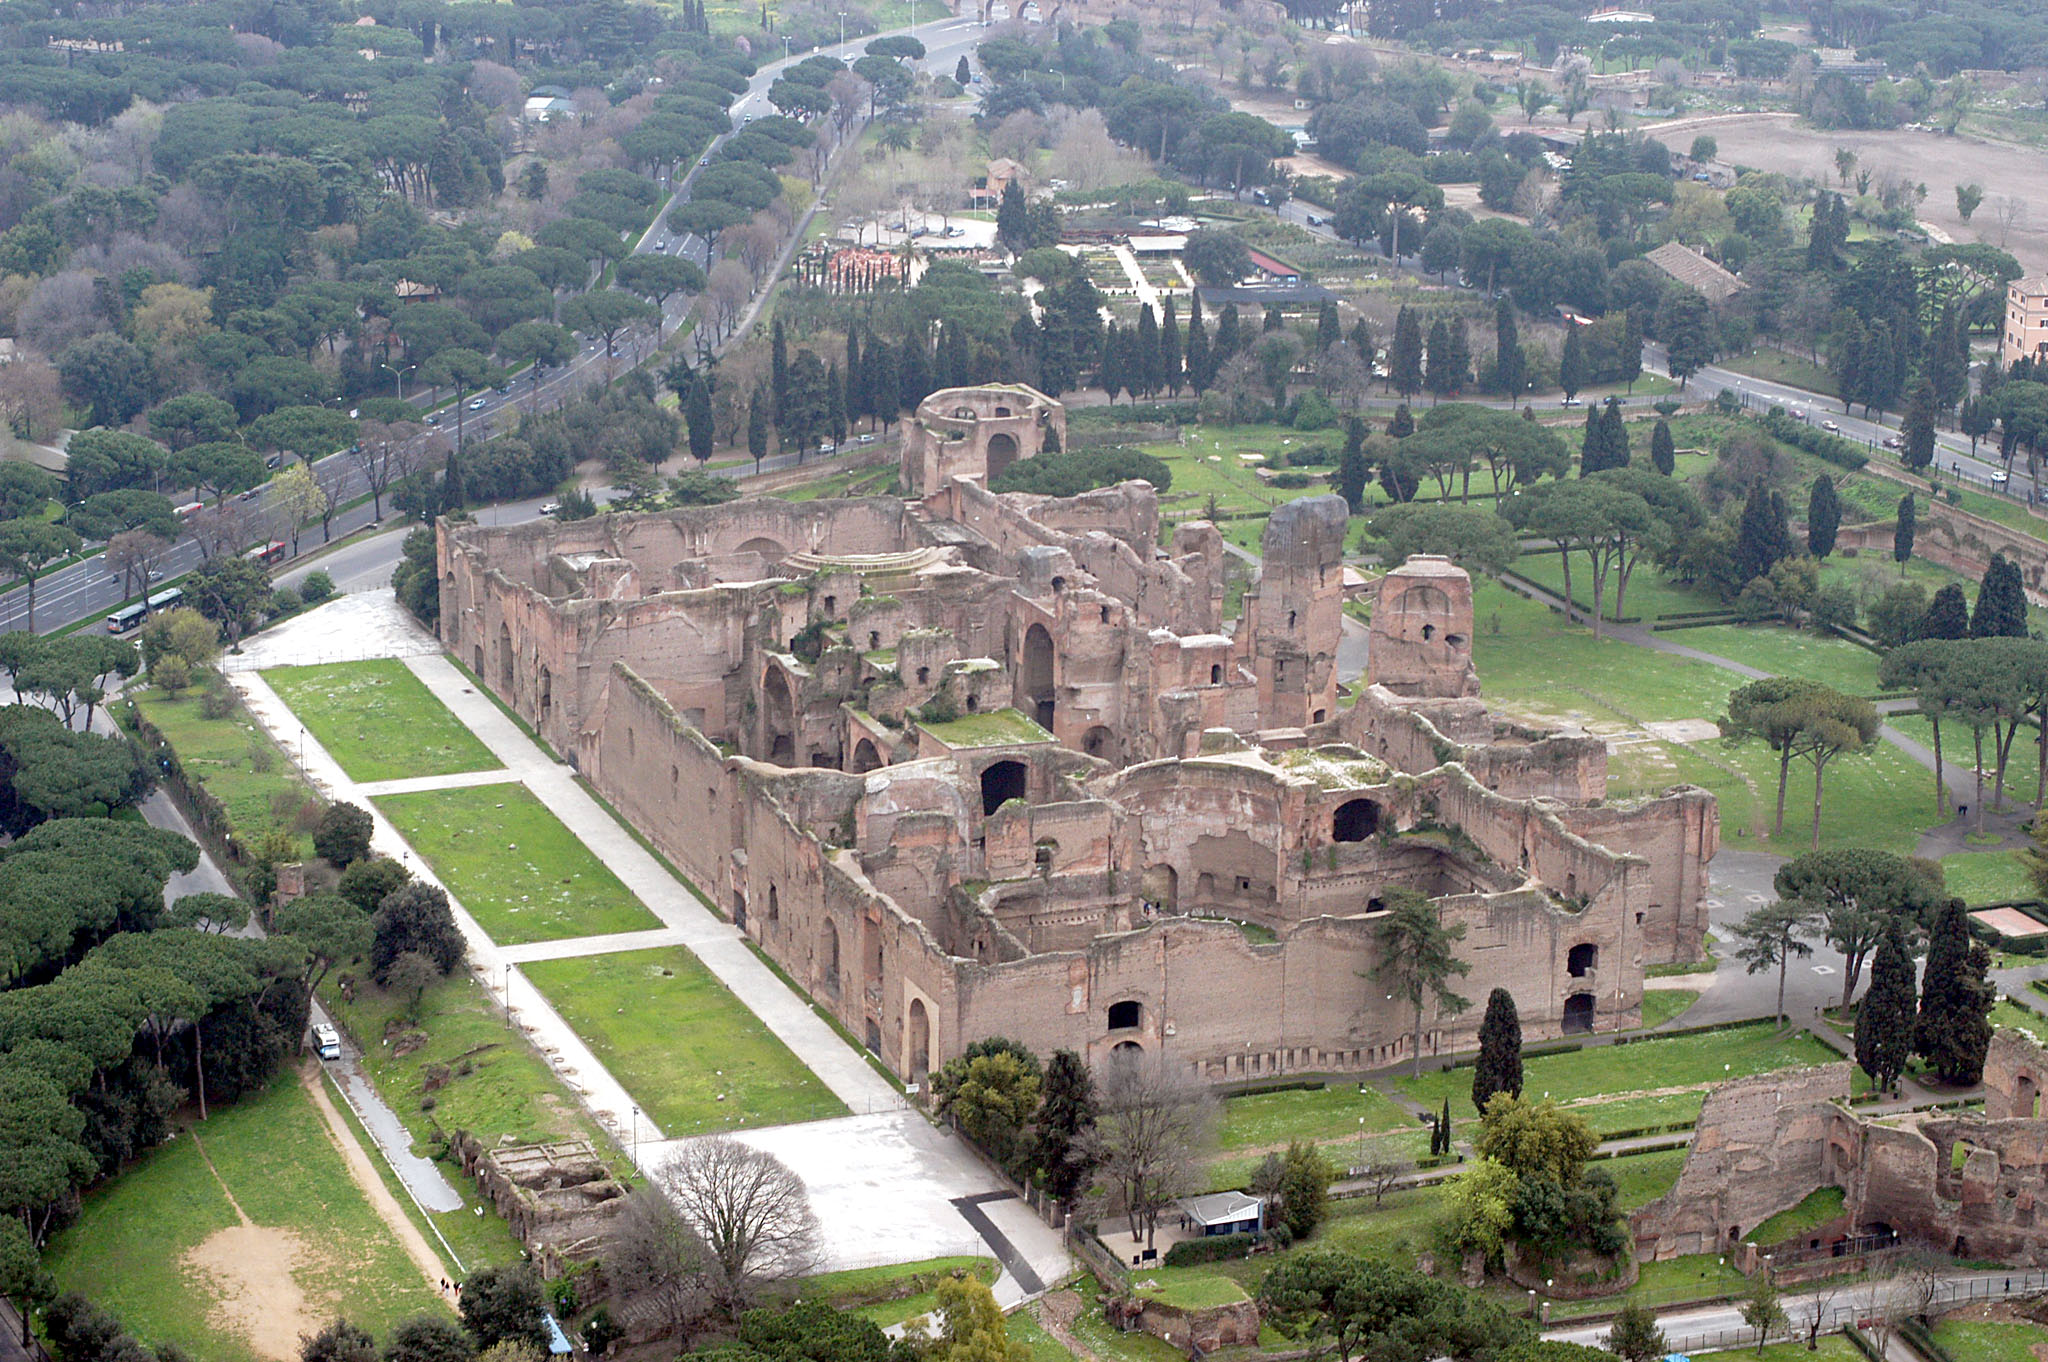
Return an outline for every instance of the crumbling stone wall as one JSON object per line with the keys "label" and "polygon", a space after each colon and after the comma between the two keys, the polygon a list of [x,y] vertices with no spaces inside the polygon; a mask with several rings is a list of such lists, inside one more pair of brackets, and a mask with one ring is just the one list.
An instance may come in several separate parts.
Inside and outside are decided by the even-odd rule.
{"label": "crumbling stone wall", "polygon": [[1479,682],[1471,657],[1473,614],[1470,577],[1447,558],[1436,555],[1414,555],[1381,578],[1372,615],[1368,662],[1368,681],[1401,696],[1428,699],[1478,696]]}
{"label": "crumbling stone wall", "polygon": [[467,1132],[458,1131],[450,1144],[466,1173],[476,1178],[480,1193],[490,1201],[547,1277],[557,1276],[567,1262],[598,1258],[627,1194],[588,1141],[578,1140],[529,1145],[486,1147]]}
{"label": "crumbling stone wall", "polygon": [[913,495],[923,495],[958,477],[983,483],[1019,459],[1034,457],[1049,443],[1064,449],[1066,432],[1065,406],[1025,384],[994,384],[977,387],[941,389],[924,399],[910,421],[904,422],[900,474],[901,483]]}

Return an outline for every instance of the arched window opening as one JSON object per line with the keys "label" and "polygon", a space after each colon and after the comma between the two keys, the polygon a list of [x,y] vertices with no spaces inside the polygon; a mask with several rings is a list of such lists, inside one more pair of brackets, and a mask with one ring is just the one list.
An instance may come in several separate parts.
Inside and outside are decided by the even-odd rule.
{"label": "arched window opening", "polygon": [[965,709],[970,713],[978,712],[979,706],[979,696],[976,694],[969,694],[966,699]]}
{"label": "arched window opening", "polygon": [[[772,922],[779,921],[779,893],[777,887],[771,884],[769,889],[767,910],[768,920]],[[836,951],[836,929],[831,929],[831,924],[827,923],[828,927],[832,932],[832,941]]]}
{"label": "arched window opening", "polygon": [[981,776],[982,801],[984,816],[991,816],[1005,803],[1012,799],[1026,798],[1028,783],[1028,768],[1020,761],[1006,760],[994,763],[984,770]]}
{"label": "arched window opening", "polygon": [[1142,1003],[1135,1000],[1126,1000],[1112,1004],[1108,1010],[1108,1026],[1110,1030],[1138,1029],[1141,1025],[1143,1017]]}
{"label": "arched window opening", "polygon": [[1568,953],[1567,969],[1569,976],[1576,978],[1585,977],[1597,968],[1598,947],[1590,943],[1580,943],[1571,947]]}
{"label": "arched window opening", "polygon": [[1220,685],[1223,680],[1223,667],[1219,664],[1212,664],[1210,668],[1210,684],[1215,685]]}
{"label": "arched window opening", "polygon": [[1348,801],[1336,809],[1332,818],[1332,840],[1339,842],[1362,842],[1373,836],[1378,831],[1380,820],[1380,807],[1371,800],[1361,798]]}
{"label": "arched window opening", "polygon": [[1576,993],[1567,998],[1564,1008],[1561,1027],[1563,1034],[1589,1034],[1594,1030],[1595,999],[1591,993]]}
{"label": "arched window opening", "polygon": [[839,935],[836,925],[828,919],[824,925],[824,940],[822,954],[823,989],[833,998],[839,997],[841,992],[840,971],[840,950]]}
{"label": "arched window opening", "polygon": [[921,686],[928,685],[930,678],[930,669],[926,666],[920,666],[917,670],[916,675],[917,683]]}

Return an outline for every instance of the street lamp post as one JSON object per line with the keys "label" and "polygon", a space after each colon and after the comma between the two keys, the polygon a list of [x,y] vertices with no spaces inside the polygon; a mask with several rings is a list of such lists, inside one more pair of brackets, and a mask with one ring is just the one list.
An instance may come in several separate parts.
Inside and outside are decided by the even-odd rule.
{"label": "street lamp post", "polygon": [[632,1121],[632,1135],[633,1161],[637,1170],[638,1164],[637,1146],[638,1142],[638,1118],[639,1112],[636,1104],[631,1107]]}
{"label": "street lamp post", "polygon": [[408,365],[401,369],[380,362],[378,367],[394,374],[396,390],[396,394],[399,400],[403,401],[403,381],[404,375],[418,368],[417,364]]}
{"label": "street lamp post", "polygon": [[846,41],[845,32],[846,11],[842,10],[837,12],[840,24],[840,46],[842,50],[842,59],[844,56],[844,49]]}

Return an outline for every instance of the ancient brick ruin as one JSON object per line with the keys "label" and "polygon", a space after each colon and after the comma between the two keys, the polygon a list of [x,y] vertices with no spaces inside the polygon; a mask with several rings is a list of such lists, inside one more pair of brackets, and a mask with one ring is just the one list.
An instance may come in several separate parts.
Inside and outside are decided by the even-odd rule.
{"label": "ancient brick ruin", "polygon": [[[742,501],[718,507],[499,528],[441,525],[442,638],[795,979],[899,1073],[913,1080],[989,1033],[1098,1058],[1129,1047],[1172,1053],[1216,1078],[1383,1067],[1408,1054],[1412,1019],[1371,982],[1379,911],[1389,888],[1420,889],[1465,930],[1466,995],[1511,989],[1529,1038],[1635,1023],[1645,963],[1698,957],[1705,875],[1719,832],[1712,796],[1687,786],[1638,805],[1605,802],[1605,749],[1596,741],[1533,731],[1492,717],[1475,695],[1469,581],[1447,561],[1420,558],[1389,576],[1373,626],[1373,657],[1389,684],[1338,685],[1346,507],[1334,496],[1285,502],[1268,520],[1260,577],[1227,620],[1223,537],[1208,522],[1181,520],[1164,550],[1159,496],[1141,481],[1063,499],[988,493],[982,481],[999,457],[1032,457],[1065,422],[1060,405],[1024,387],[934,393],[905,437],[904,473],[918,500]],[[1423,1044],[1432,1051],[1470,1045],[1481,1013],[1430,1017]]]}
{"label": "ancient brick ruin", "polygon": [[[1859,1115],[1849,1105],[1852,1066],[1845,1062],[1742,1079],[1718,1087],[1706,1098],[1685,1165],[1671,1193],[1634,1213],[1640,1254],[1660,1258],[1700,1252],[1734,1252],[1739,1263],[1755,1264],[1761,1251],[1777,1248],[1781,1260],[1834,1251],[1835,1244],[1879,1241],[1894,1236],[1960,1256],[2038,1267],[2048,1258],[2048,1122],[2041,1121],[2041,1093],[2048,1076],[2048,1052],[2026,1032],[2003,1027],[1994,1034],[1984,1074],[1985,1106],[1982,1114],[1934,1111],[1884,1116]],[[1822,1187],[1840,1187],[1845,1195],[1842,1216],[1787,1245],[1748,1244],[1759,1224]]]}

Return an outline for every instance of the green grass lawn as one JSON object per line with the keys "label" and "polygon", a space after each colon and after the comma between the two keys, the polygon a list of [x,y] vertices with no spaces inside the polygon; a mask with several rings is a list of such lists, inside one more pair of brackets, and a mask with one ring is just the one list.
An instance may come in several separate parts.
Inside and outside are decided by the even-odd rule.
{"label": "green grass lawn", "polygon": [[[321,990],[322,1000],[363,1048],[365,1071],[410,1132],[416,1150],[442,1155],[446,1132],[466,1129],[488,1147],[508,1135],[516,1143],[578,1138],[590,1139],[604,1156],[614,1154],[609,1142],[534,1048],[508,1024],[482,985],[467,973],[459,973],[426,991],[416,1026],[399,1023],[400,1002],[359,977],[347,994],[333,978]],[[415,1031],[425,1042],[399,1056],[386,1038]],[[426,1080],[429,1070],[448,1075],[427,1106]],[[462,1177],[459,1166],[444,1160],[442,1171],[453,1179]]]}
{"label": "green grass lawn", "polygon": [[212,1235],[239,1225],[230,1195],[257,1227],[293,1232],[299,1256],[291,1272],[313,1320],[344,1310],[351,1320],[380,1335],[400,1319],[445,1308],[348,1174],[345,1163],[294,1072],[286,1071],[267,1090],[213,1111],[210,1121],[192,1123],[199,1138],[181,1137],[155,1149],[128,1170],[87,1195],[77,1223],[56,1236],[44,1259],[62,1288],[83,1293],[110,1310],[147,1344],[174,1343],[193,1357],[226,1362],[255,1362],[258,1355],[244,1337],[212,1318],[221,1296],[216,1283],[185,1257]]}
{"label": "green grass lawn", "polygon": [[[963,1272],[987,1284],[997,1279],[999,1265],[991,1258],[955,1256],[897,1265],[851,1270],[809,1277],[794,1286],[802,1297],[815,1298],[821,1294],[838,1310],[855,1312],[885,1328],[937,1310],[937,1287],[946,1279]],[[1012,1317],[1012,1329],[1019,1318],[1035,1327],[1035,1322],[1022,1314]],[[1053,1341],[1040,1328],[1037,1335],[1049,1344]],[[1062,1350],[1056,1356],[1069,1356]]]}
{"label": "green grass lawn", "polygon": [[1661,1025],[1683,1014],[1698,1000],[1699,995],[1697,991],[1677,989],[1645,990],[1642,1002],[1642,1024],[1645,1029]]}
{"label": "green grass lawn", "polygon": [[1844,1204],[1843,1189],[1830,1186],[1817,1188],[1796,1205],[1769,1218],[1749,1231],[1745,1237],[1761,1246],[1770,1246],[1811,1233],[1814,1229],[1841,1215]]}
{"label": "green grass lawn", "polygon": [[398,659],[382,659],[320,666],[277,668],[261,674],[306,728],[354,780],[366,782],[498,768],[501,764],[475,735]]}
{"label": "green grass lawn", "polygon": [[[1664,1088],[1713,1083],[1788,1067],[1829,1062],[1837,1057],[1833,1050],[1803,1031],[1780,1037],[1771,1023],[1765,1022],[1697,1034],[1646,1040],[1625,1045],[1604,1045],[1564,1054],[1538,1056],[1526,1060],[1524,1096],[1532,1100],[1548,1095],[1564,1103],[1606,1094],[1623,1095],[1653,1087]],[[1395,1082],[1404,1093],[1430,1107],[1450,1097],[1454,1119],[1473,1119],[1477,1114],[1471,1104],[1471,1069],[1461,1068],[1423,1073],[1419,1078],[1402,1077]]]}
{"label": "green grass lawn", "polygon": [[1877,654],[1843,639],[1809,631],[1797,631],[1777,625],[1720,625],[1680,631],[1676,641],[1723,658],[1775,674],[1821,680],[1847,694],[1869,696],[1879,694]]}
{"label": "green grass lawn", "polygon": [[1031,1362],[1072,1362],[1074,1355],[1047,1332],[1034,1313],[1036,1305],[1018,1310],[1007,1317],[1006,1328],[1009,1341],[1027,1348]]}
{"label": "green grass lawn", "polygon": [[174,701],[152,688],[137,694],[138,708],[172,746],[184,771],[223,804],[238,841],[255,846],[280,822],[294,834],[301,856],[311,856],[310,820],[302,828],[290,810],[320,802],[286,757],[238,703],[225,719],[205,719],[199,690],[186,690]]}
{"label": "green grass lawn", "polygon": [[[1816,1339],[1817,1349],[1809,1350],[1805,1341],[1791,1340],[1769,1344],[1759,1353],[1753,1343],[1711,1354],[1737,1362],[1741,1359],[1758,1359],[1762,1362],[1863,1362],[1864,1356],[1843,1334],[1829,1334]],[[1971,1358],[1969,1362],[1979,1362],[1978,1358]]]}
{"label": "green grass lawn", "polygon": [[1978,1321],[1950,1319],[1939,1323],[1931,1331],[1932,1337],[1958,1362],[2036,1362],[2040,1355],[2035,1349],[2048,1344],[2048,1331],[2030,1323]]}
{"label": "green grass lawn", "polygon": [[1590,1166],[1608,1172],[1616,1183],[1619,1203],[1623,1210],[1633,1210],[1662,1196],[1675,1185],[1688,1151],[1679,1148],[1631,1155],[1598,1161]]}
{"label": "green grass lawn", "polygon": [[1622,1301],[1636,1301],[1657,1306],[1738,1294],[1748,1289],[1749,1281],[1719,1255],[1699,1254],[1640,1264],[1638,1283],[1623,1294],[1580,1301],[1553,1302],[1553,1320],[1610,1312]]}
{"label": "green grass lawn", "polygon": [[661,923],[529,790],[517,785],[495,785],[384,796],[373,801],[411,845],[429,860],[438,875],[496,943],[511,944],[658,928]]}
{"label": "green grass lawn", "polygon": [[1246,1299],[1246,1293],[1237,1282],[1221,1274],[1196,1274],[1190,1273],[1147,1287],[1141,1285],[1138,1294],[1142,1297],[1188,1310],[1204,1309],[1237,1303]]}
{"label": "green grass lawn", "polygon": [[[1579,725],[1598,735],[1640,739],[1645,722],[1718,717],[1743,677],[1710,664],[1591,636],[1590,630],[1487,581],[1475,587],[1474,659],[1484,691],[1493,707],[1549,725]],[[1761,849],[1796,855],[1809,845],[1811,770],[1795,770],[1788,792],[1786,832],[1768,836],[1776,798],[1777,762],[1760,743],[1727,744],[1716,736],[1689,744],[1658,740],[1628,742],[1609,758],[1609,795],[1616,798],[1650,797],[1681,781],[1699,784],[1720,798],[1724,843],[1733,849]],[[1932,776],[1887,743],[1862,754],[1838,759],[1829,768],[1822,822],[1822,847],[1864,845],[1910,855],[1931,819],[1931,801],[1915,797],[1932,786]],[[1705,648],[1724,633],[1746,662],[1762,667],[1791,662],[1854,689],[1861,667],[1874,689],[1874,658],[1854,646],[1784,630],[1732,628],[1678,632],[1676,640]]]}
{"label": "green grass lawn", "polygon": [[1223,1102],[1217,1145],[1225,1150],[1274,1148],[1296,1140],[1318,1140],[1402,1130],[1416,1123],[1398,1104],[1376,1089],[1360,1084],[1336,1082],[1321,1090],[1296,1090],[1231,1097]]}
{"label": "green grass lawn", "polygon": [[750,1126],[780,1125],[846,1115],[846,1108],[743,1003],[684,947],[535,962],[523,970],[651,1118],[672,1138]]}
{"label": "green grass lawn", "polygon": [[2025,869],[2011,851],[1992,851],[1956,853],[1943,858],[1941,862],[1948,893],[1964,898],[1971,905],[2035,898],[2039,893]]}
{"label": "green grass lawn", "polygon": [[1838,393],[1834,377],[1825,367],[1775,349],[1759,348],[1749,353],[1717,359],[1716,364],[1735,372],[1763,380],[1780,383],[1833,397]]}

